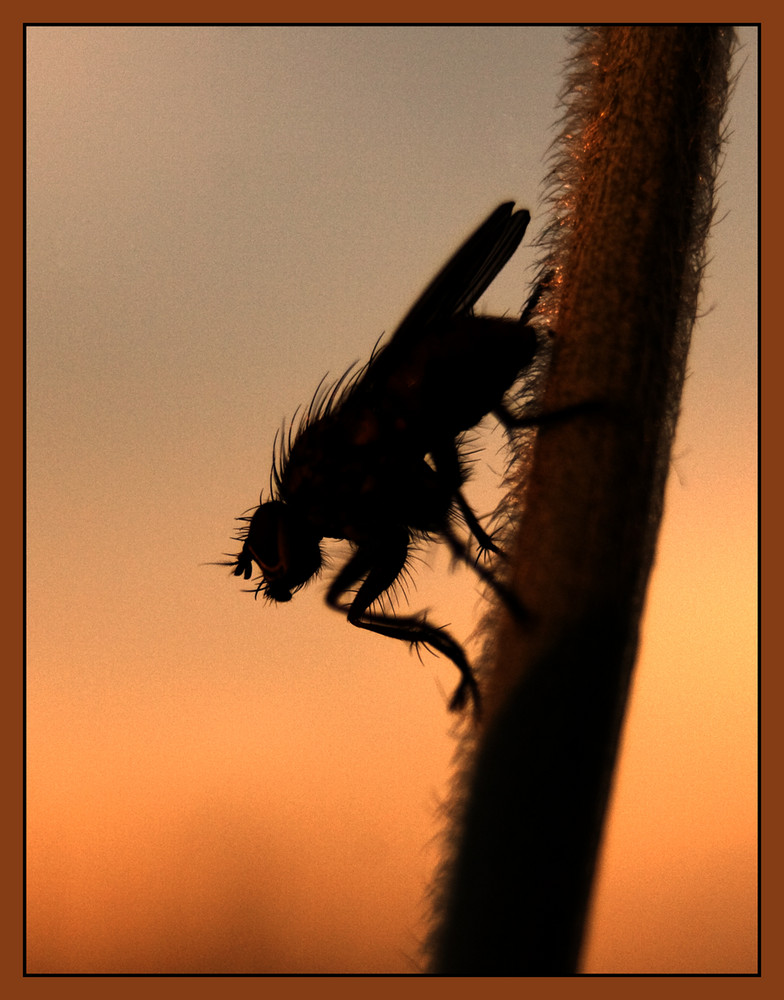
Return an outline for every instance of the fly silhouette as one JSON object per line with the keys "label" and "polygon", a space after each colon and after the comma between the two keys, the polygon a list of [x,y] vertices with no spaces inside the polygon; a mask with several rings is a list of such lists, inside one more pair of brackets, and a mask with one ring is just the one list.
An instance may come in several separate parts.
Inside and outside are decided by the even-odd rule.
{"label": "fly silhouette", "polygon": [[[510,202],[500,205],[452,256],[411,308],[391,338],[358,370],[350,369],[330,388],[321,383],[295,430],[292,425],[273,445],[270,500],[260,503],[239,533],[242,549],[230,564],[235,575],[251,579],[256,564],[261,575],[255,592],[274,602],[286,602],[322,570],[324,539],[347,539],[353,550],[327,587],[326,603],[345,614],[351,625],[444,654],[459,668],[461,679],[449,707],[460,711],[470,698],[478,715],[481,699],[475,676],[460,644],[444,629],[429,623],[426,614],[394,614],[395,590],[406,574],[412,546],[425,539],[440,539],[502,596],[513,612],[524,613],[506,587],[471,553],[471,538],[481,554],[500,551],[468,503],[463,490],[468,475],[463,436],[491,412],[509,429],[535,422],[517,417],[504,402],[508,391],[532,363],[537,351],[537,335],[528,322],[539,292],[535,292],[519,319],[476,316],[472,309],[521,243],[531,215]],[[468,541],[455,530],[460,523],[467,529]]]}

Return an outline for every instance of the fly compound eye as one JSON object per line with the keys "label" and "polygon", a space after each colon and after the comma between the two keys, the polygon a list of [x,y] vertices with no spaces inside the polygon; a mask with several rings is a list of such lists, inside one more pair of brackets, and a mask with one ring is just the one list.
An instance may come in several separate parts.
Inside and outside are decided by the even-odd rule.
{"label": "fly compound eye", "polygon": [[302,523],[282,501],[269,501],[259,507],[252,517],[240,562],[254,560],[258,566],[263,576],[262,592],[270,599],[282,603],[290,600],[293,591],[305,584],[321,567],[321,553],[318,541],[307,523]]}
{"label": "fly compound eye", "polygon": [[276,500],[260,506],[251,519],[245,546],[246,550],[257,564],[268,582],[284,578],[288,570],[287,559],[286,527],[284,505]]}

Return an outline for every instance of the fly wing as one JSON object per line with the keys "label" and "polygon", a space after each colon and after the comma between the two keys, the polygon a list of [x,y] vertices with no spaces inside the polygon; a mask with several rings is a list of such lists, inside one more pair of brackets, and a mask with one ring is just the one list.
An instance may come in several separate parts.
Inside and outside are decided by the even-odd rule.
{"label": "fly wing", "polygon": [[453,317],[469,311],[509,260],[522,240],[530,219],[530,213],[524,209],[514,211],[514,202],[500,204],[452,256],[419,297],[388,342],[373,352],[369,361],[347,381],[343,392],[336,394],[333,389],[326,405],[319,407],[318,416],[338,412],[348,399],[367,399],[376,392],[382,400],[389,378],[393,375],[404,376],[411,363],[412,352],[426,347],[433,333],[441,333],[445,324]]}
{"label": "fly wing", "polygon": [[454,254],[423,292],[398,327],[389,345],[396,349],[411,336],[418,336],[432,323],[446,320],[455,315],[470,310],[509,260],[522,240],[530,219],[529,211],[522,209],[514,212],[514,202],[508,202],[500,205]]}

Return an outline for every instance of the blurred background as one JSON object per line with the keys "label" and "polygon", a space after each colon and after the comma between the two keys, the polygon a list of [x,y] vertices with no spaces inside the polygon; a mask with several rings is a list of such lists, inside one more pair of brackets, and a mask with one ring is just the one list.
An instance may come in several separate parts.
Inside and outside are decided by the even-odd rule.
{"label": "blurred background", "polygon": [[[28,436],[28,971],[35,973],[390,973],[420,971],[428,886],[438,862],[456,733],[445,706],[458,678],[450,663],[354,628],[325,606],[323,578],[281,607],[256,602],[224,568],[204,564],[234,552],[235,521],[267,489],[273,436],[328,371],[337,377],[396,323],[458,243],[503,199],[531,208],[533,221],[523,246],[481,302],[485,312],[519,312],[533,276],[534,241],[546,222],[542,188],[569,48],[566,29],[554,27],[32,27],[27,30]],[[739,973],[756,971],[756,649],[757,31],[742,28],[719,203],[668,489],[666,509],[584,959],[586,973]],[[476,578],[433,547],[423,551],[409,603],[449,627],[475,658],[484,600]],[[481,514],[493,509],[505,463],[504,435],[489,421],[470,494]]]}

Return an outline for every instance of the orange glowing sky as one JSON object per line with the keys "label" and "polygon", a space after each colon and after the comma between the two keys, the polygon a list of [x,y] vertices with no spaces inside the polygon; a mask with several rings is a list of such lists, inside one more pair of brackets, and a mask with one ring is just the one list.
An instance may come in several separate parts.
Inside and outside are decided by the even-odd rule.
{"label": "orange glowing sky", "polygon": [[[30,973],[270,972],[381,973],[417,971],[427,888],[439,856],[439,804],[447,793],[454,743],[446,703],[456,681],[451,665],[353,628],[323,605],[323,582],[276,609],[253,601],[223,569],[202,565],[230,551],[235,519],[267,488],[273,434],[329,370],[336,375],[390,331],[448,254],[497,202],[511,198],[533,210],[527,242],[485,298],[487,311],[520,310],[545,215],[540,201],[567,44],[561,28],[33,28],[28,30],[28,956]],[[743,28],[720,201],[667,494],[667,503],[584,963],[587,972],[754,972],[756,967],[756,34]],[[475,579],[429,549],[410,600],[468,640],[483,607]],[[503,434],[488,425],[488,445],[473,488],[481,512],[490,508],[503,461]]]}

